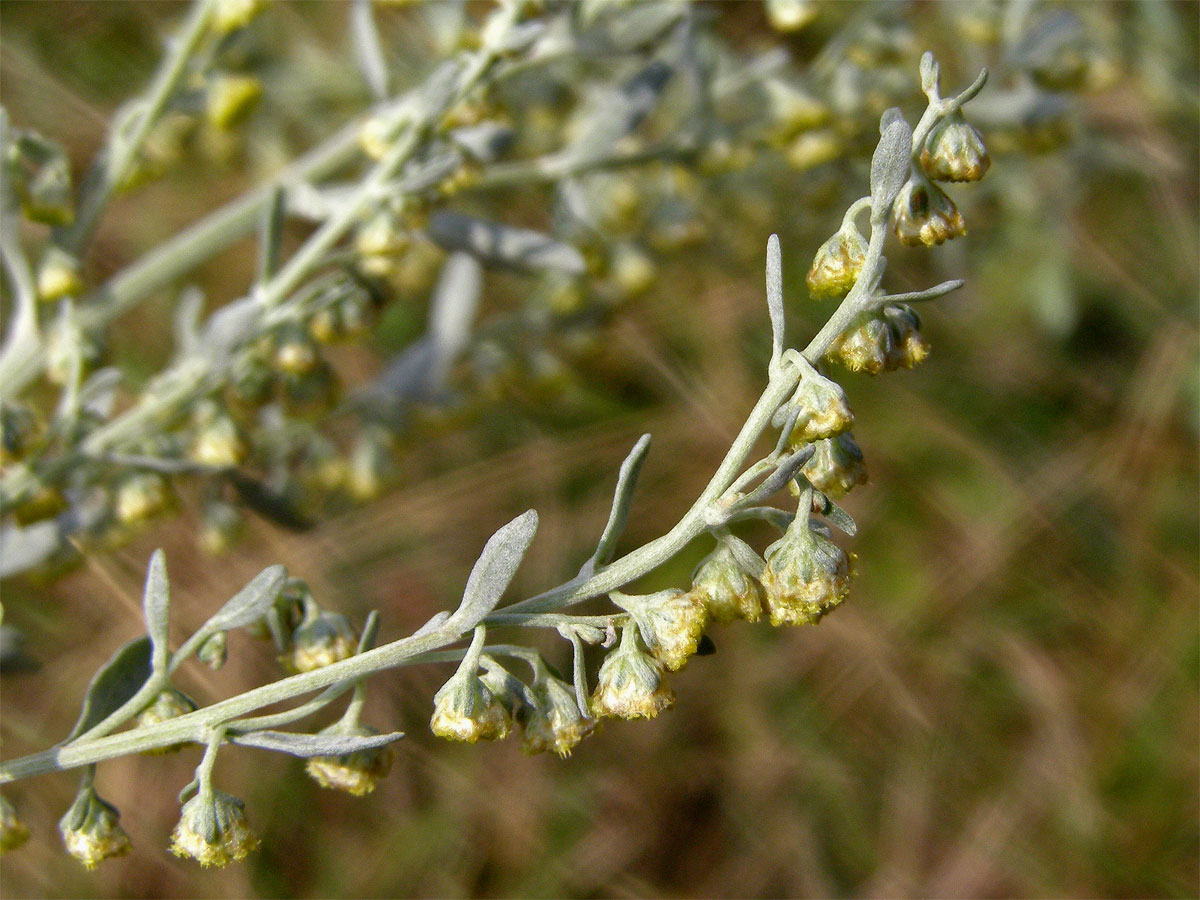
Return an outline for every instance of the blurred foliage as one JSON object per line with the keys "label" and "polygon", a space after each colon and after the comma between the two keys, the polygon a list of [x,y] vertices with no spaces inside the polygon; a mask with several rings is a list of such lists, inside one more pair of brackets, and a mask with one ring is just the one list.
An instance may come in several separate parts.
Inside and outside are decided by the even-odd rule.
{"label": "blurred foliage", "polygon": [[[965,276],[968,287],[924,311],[934,356],[916,372],[883,380],[845,378],[872,481],[845,501],[859,523],[857,579],[850,602],[816,628],[771,632],[735,624],[715,633],[718,650],[677,677],[678,708],[652,723],[612,723],[568,760],[523,757],[516,745],[453,747],[412,726],[390,777],[364,800],[320,790],[293,764],[243,751],[222,756],[222,780],[243,796],[264,848],[243,867],[204,873],[163,851],[194,756],[116,760],[101,771],[102,791],[122,808],[138,854],[85,874],[48,838],[75,788],[70,775],[15,786],[36,840],[3,860],[4,896],[1029,896],[1195,896],[1198,892],[1198,598],[1197,333],[1197,5],[1097,4],[1035,7],[1077,13],[1090,47],[1093,82],[1071,97],[1071,136],[1042,154],[984,132],[995,159],[981,190],[962,201],[971,235],[931,252],[895,251],[889,283],[917,288],[938,277]],[[562,349],[543,377],[503,391],[470,415],[429,421],[406,438],[397,486],[364,508],[344,510],[301,537],[254,520],[244,541],[216,565],[193,542],[200,503],[184,493],[180,518],[112,552],[88,554],[81,569],[55,581],[14,580],[4,585],[6,612],[44,669],[4,676],[4,754],[15,757],[67,734],[75,711],[56,698],[76,697],[99,662],[136,631],[141,574],[151,547],[164,546],[171,561],[177,617],[194,624],[265,564],[280,562],[308,580],[325,604],[358,620],[380,608],[386,636],[404,634],[455,599],[466,570],[495,524],[532,505],[542,513],[542,530],[515,587],[530,593],[573,574],[604,519],[617,464],[640,432],[655,435],[624,545],[632,548],[666,530],[702,487],[759,390],[770,337],[761,296],[761,249],[770,230],[781,232],[795,335],[817,324],[802,283],[810,256],[864,182],[855,157],[775,175],[783,198],[791,178],[814,204],[711,207],[707,242],[659,263],[655,289],[605,322],[587,354]],[[154,69],[159,32],[182,11],[176,4],[58,3],[54,5],[4,3],[3,100],[15,119],[64,141],[78,172],[97,145],[110,110]],[[280,140],[308,142],[365,92],[345,58],[340,5],[295,4],[275,9],[262,54],[313,68],[322,92],[265,93],[283,132],[250,131],[243,151],[227,161],[188,167],[115,205],[87,264],[108,273],[274,164]],[[1000,19],[987,4],[822,4],[813,23],[785,39],[802,67],[868,51],[842,37],[877,21],[908,74],[921,52]],[[408,670],[379,679],[374,721],[421,724],[444,671]],[[151,372],[169,327],[165,305],[148,304],[112,334],[115,358]],[[230,665],[186,686],[205,697],[276,677],[269,654],[231,642]],[[210,296],[236,295],[254,268],[252,251],[241,245],[201,270]],[[340,365],[363,368],[414,331],[412,307],[396,306],[368,347],[346,351]],[[722,30],[746,47],[773,39],[758,4],[715,4]],[[411,10],[381,7],[384,32],[404,66]],[[508,276],[489,278],[486,303],[503,309],[525,286]],[[644,588],[683,580],[708,546],[697,546]],[[960,53],[956,76],[987,62],[987,41]],[[533,188],[514,215],[536,218],[547,196]]]}

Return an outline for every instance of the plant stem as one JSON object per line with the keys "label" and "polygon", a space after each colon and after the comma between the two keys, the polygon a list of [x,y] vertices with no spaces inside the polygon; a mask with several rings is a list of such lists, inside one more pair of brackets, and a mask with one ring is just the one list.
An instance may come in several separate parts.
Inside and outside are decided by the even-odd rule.
{"label": "plant stem", "polygon": [[84,186],[75,220],[70,226],[54,236],[55,243],[71,255],[79,256],[89,241],[102,213],[114,192],[126,179],[147,137],[174,94],[195,51],[206,33],[216,0],[198,0],[179,35],[175,38],[155,77],[144,106],[135,112],[136,119],[130,132],[125,134],[122,127],[128,120],[118,119],[105,149],[95,163]]}

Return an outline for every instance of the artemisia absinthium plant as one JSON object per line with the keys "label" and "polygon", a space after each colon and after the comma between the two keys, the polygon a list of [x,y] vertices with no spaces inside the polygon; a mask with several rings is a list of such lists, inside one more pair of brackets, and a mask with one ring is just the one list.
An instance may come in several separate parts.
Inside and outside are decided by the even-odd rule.
{"label": "artemisia absinthium plant", "polygon": [[[929,106],[913,129],[897,108],[885,112],[871,166],[870,193],[850,206],[837,232],[817,250],[806,280],[813,299],[839,301],[828,321],[802,350],[791,346],[785,330],[780,241],[773,235],[767,245],[766,288],[773,338],[767,385],[710,482],[687,513],[664,535],[614,560],[650,436],[639,441],[620,469],[610,517],[593,553],[573,579],[536,596],[497,607],[538,527],[532,510],[500,528],[484,546],[455,611],[440,613],[410,636],[376,647],[378,616],[372,612],[359,635],[344,616],[322,609],[304,583],[277,566],[266,569],[177,648],[168,642],[169,588],[164,555],[156,551],[150,562],[143,603],[147,634],[122,647],[93,679],[73,733],[53,749],[0,764],[0,784],[73,767],[84,770],[78,796],[59,824],[67,850],[89,867],[131,849],[115,808],[93,787],[97,763],[126,754],[170,752],[190,743],[205,748],[194,778],[180,793],[182,809],[169,849],[209,867],[242,859],[258,845],[241,801],[214,786],[213,767],[219,750],[239,744],[305,757],[309,774],[322,786],[361,795],[370,792],[390,768],[389,745],[404,735],[380,732],[360,721],[368,676],[398,666],[455,661],[456,671],[434,697],[430,729],[445,739],[474,743],[519,734],[527,751],[566,755],[605,718],[653,718],[674,703],[668,673],[681,669],[700,648],[712,623],[766,618],[774,625],[814,625],[845,600],[851,583],[850,557],[833,536],[834,528],[852,536],[856,526],[835,500],[866,479],[861,453],[849,435],[855,420],[842,389],[829,375],[837,367],[874,374],[920,364],[930,352],[911,304],[945,295],[962,285],[956,280],[914,293],[889,294],[883,286],[885,236],[892,229],[905,245],[933,245],[965,234],[964,218],[938,183],[977,180],[990,165],[980,137],[964,117],[963,106],[983,88],[986,72],[956,97],[941,96],[937,63],[926,53],[919,74]],[[239,628],[274,639],[286,667],[296,674],[222,701],[200,706],[172,685],[173,674],[193,656],[215,668],[225,661],[225,634]],[[687,585],[642,596],[621,591],[707,533],[716,542]],[[553,628],[571,648],[570,676],[563,678],[535,649],[491,640],[497,631],[519,634],[521,628]],[[351,699],[335,723],[310,733],[280,729],[324,710],[347,693]],[[765,520],[782,535],[761,554],[736,534],[743,522]],[[222,425],[199,454],[210,459],[236,455],[236,437]],[[2,843],[9,850],[29,837],[11,804],[4,802]],[[501,12],[488,25],[489,45],[506,46],[519,18]],[[798,500],[795,513],[766,504],[786,486]],[[585,644],[608,648],[594,677],[588,672]],[[582,616],[570,608],[600,597],[611,601],[608,610]],[[772,452],[748,463],[760,437],[775,434]],[[277,349],[289,366],[306,368],[302,351]],[[257,709],[294,699],[297,704],[281,713],[252,715]]]}

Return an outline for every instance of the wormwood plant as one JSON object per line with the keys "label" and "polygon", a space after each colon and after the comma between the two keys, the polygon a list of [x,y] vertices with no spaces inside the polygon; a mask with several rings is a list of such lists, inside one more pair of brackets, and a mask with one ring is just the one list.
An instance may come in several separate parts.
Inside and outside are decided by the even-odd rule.
{"label": "wormwood plant", "polygon": [[[914,305],[960,288],[957,279],[918,292],[890,293],[883,287],[885,236],[892,230],[905,245],[935,245],[966,233],[963,217],[938,183],[978,181],[990,165],[981,139],[962,108],[984,87],[986,71],[958,95],[942,97],[937,62],[926,52],[918,74],[928,105],[914,128],[895,107],[882,114],[867,194],[848,206],[839,228],[816,252],[806,279],[812,298],[840,302],[802,350],[785,329],[781,242],[773,235],[766,246],[766,291],[773,338],[765,388],[705,489],[668,533],[615,559],[650,436],[639,440],[620,468],[610,515],[594,551],[571,580],[514,603],[499,604],[538,527],[532,509],[495,531],[468,577],[458,609],[438,614],[410,636],[376,646],[380,618],[373,612],[358,631],[346,617],[322,608],[304,583],[277,565],[266,569],[176,648],[169,643],[170,582],[161,550],[150,559],[143,600],[146,634],[125,645],[95,674],[71,735],[51,749],[0,764],[0,784],[76,767],[83,770],[79,793],[59,824],[68,851],[89,867],[131,849],[115,807],[94,791],[96,764],[127,754],[167,752],[193,742],[205,748],[193,780],[183,790],[171,851],[210,866],[241,859],[257,845],[241,801],[215,787],[212,770],[219,752],[235,744],[304,757],[309,774],[323,786],[365,795],[387,773],[397,732],[380,732],[361,721],[368,676],[400,666],[453,661],[458,669],[434,697],[430,727],[438,737],[473,743],[519,733],[526,750],[567,755],[603,718],[652,718],[674,703],[667,676],[705,648],[709,623],[767,618],[772,625],[812,625],[845,600],[851,581],[851,558],[833,538],[834,529],[853,536],[856,525],[835,500],[866,479],[861,453],[849,434],[855,419],[831,369],[874,374],[918,365],[929,353]],[[435,389],[462,337],[452,323],[479,292],[478,258],[578,275],[587,263],[572,244],[456,215],[425,217],[430,199],[475,183],[511,184],[700,153],[699,134],[683,132],[647,149],[623,143],[677,66],[684,68],[696,24],[677,3],[650,4],[604,22],[603,39],[637,58],[638,70],[579,124],[575,143],[527,163],[495,163],[503,128],[463,106],[487,106],[479,90],[545,61],[581,52],[578,8],[513,2],[490,12],[476,39],[413,92],[391,100],[368,15],[356,13],[363,66],[381,101],[371,118],[309,154],[274,186],[219,214],[81,302],[78,258],[108,197],[146,166],[145,141],[190,74],[210,67],[228,36],[246,24],[256,3],[202,0],[193,9],[147,97],[126,111],[74,208],[61,157],[36,135],[5,132],[3,257],[16,307],[0,360],[0,395],[9,400],[51,366],[60,369],[61,399],[51,427],[38,433],[15,407],[5,406],[5,449],[12,459],[0,480],[5,507],[26,512],[27,525],[6,530],[5,568],[12,572],[53,555],[65,529],[83,533],[99,522],[133,523],[164,504],[170,476],[192,473],[233,488],[241,501],[285,524],[304,517],[277,486],[243,472],[247,440],[232,409],[237,402],[259,409],[263,452],[291,456],[289,418],[329,407],[332,374],[321,358],[320,341],[359,328],[394,250],[421,230],[457,252],[442,275],[442,322],[360,404],[377,414],[380,395]],[[109,369],[84,378],[87,334],[257,219],[263,222],[260,272],[249,293],[201,322],[196,298],[181,302],[177,358],[125,411],[113,413],[115,377]],[[174,674],[193,657],[215,668],[225,661],[226,634],[239,628],[273,639],[293,675],[201,707],[173,685]],[[707,534],[715,543],[687,585],[642,596],[621,591]],[[23,256],[15,224],[17,210],[58,224],[36,273]],[[207,96],[211,122],[229,121],[257,88],[225,76]],[[529,628],[554,630],[571,650],[568,678],[519,638]],[[374,163],[351,185],[311,185],[360,150]],[[287,259],[281,251],[281,223],[288,214],[312,218],[317,226]],[[751,519],[766,521],[782,535],[761,554],[737,535]],[[316,731],[285,731],[350,695],[339,718]],[[18,846],[29,834],[9,804],[3,806],[3,846]],[[92,488],[115,472],[120,486],[97,511]],[[44,333],[39,303],[58,303],[53,341]],[[795,513],[768,503],[786,487],[796,497]],[[588,672],[586,645],[607,650],[598,672]],[[730,86],[710,76],[697,108]],[[601,611],[583,615],[573,608],[599,597],[609,601]],[[308,453],[321,444],[311,428],[301,430]],[[773,447],[758,459],[754,450],[768,433]],[[354,259],[347,259],[344,239],[354,234]]]}

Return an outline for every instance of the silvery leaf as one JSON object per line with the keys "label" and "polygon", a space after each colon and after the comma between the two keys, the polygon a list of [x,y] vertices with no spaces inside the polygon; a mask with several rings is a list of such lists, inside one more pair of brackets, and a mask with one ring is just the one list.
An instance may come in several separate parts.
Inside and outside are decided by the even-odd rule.
{"label": "silvery leaf", "polygon": [[219,359],[225,357],[250,335],[257,333],[257,323],[261,314],[261,306],[254,297],[245,297],[222,307],[210,317],[204,331],[202,341],[205,355]]}
{"label": "silvery leaf", "polygon": [[412,634],[411,637],[419,637],[433,632],[441,628],[451,618],[451,612],[443,610],[438,612]]}
{"label": "silvery leaf", "polygon": [[226,631],[247,626],[263,618],[274,602],[283,586],[287,576],[286,569],[281,565],[274,565],[265,569],[252,580],[204,624],[202,631],[207,632]]}
{"label": "silvery leaf", "polygon": [[270,201],[264,208],[259,227],[258,268],[257,280],[259,284],[266,284],[278,271],[282,249],[283,229],[286,222],[288,193],[281,184],[272,189]]}
{"label": "silvery leaf", "polygon": [[0,577],[8,577],[31,569],[41,564],[57,550],[61,543],[59,523],[52,519],[43,521],[24,527],[9,524],[0,528]]}
{"label": "silvery leaf", "polygon": [[822,514],[829,522],[849,536],[854,536],[857,532],[857,527],[855,522],[849,514],[831,499],[817,491],[814,496],[820,497],[823,504]]}
{"label": "silvery leaf", "polygon": [[428,235],[445,250],[469,252],[484,262],[528,270],[550,269],[571,274],[582,274],[586,267],[584,259],[577,249],[540,232],[512,227],[477,219],[444,209],[432,215],[428,227]]}
{"label": "silvery leaf", "polygon": [[889,214],[893,202],[910,174],[912,146],[912,134],[910,126],[902,117],[890,110],[884,114],[881,125],[882,135],[872,159],[870,177],[873,217],[878,218]]}
{"label": "silvery leaf", "polygon": [[640,470],[650,447],[651,436],[645,433],[638,440],[621,465],[609,517],[595,551],[581,569],[579,575],[584,578],[591,577],[598,566],[606,563],[610,560],[616,544],[625,528],[634,490]]}
{"label": "silvery leaf", "polygon": [[203,292],[195,286],[189,286],[180,293],[173,318],[173,330],[176,352],[179,357],[188,357],[198,352],[200,345],[200,320],[204,302]]}
{"label": "silvery leaf", "polygon": [[144,590],[143,611],[148,635],[152,644],[152,667],[155,672],[162,672],[165,668],[168,650],[169,598],[169,584],[165,563],[165,555],[161,549],[156,549],[152,555],[149,563]]}
{"label": "silvery leaf", "polygon": [[513,25],[508,28],[503,38],[495,48],[499,52],[505,54],[517,54],[523,52],[542,36],[547,27],[546,21],[538,19],[531,20]]}
{"label": "silvery leaf", "polygon": [[133,697],[151,676],[151,642],[148,637],[142,636],[131,641],[118,650],[94,676],[86,692],[80,715],[66,741],[72,740],[102,721]]}
{"label": "silvery leaf", "polygon": [[529,510],[502,527],[488,540],[468,578],[460,606],[446,623],[460,633],[472,629],[494,609],[505,591],[530,545],[537,530],[538,518],[536,511]]}
{"label": "silvery leaf", "polygon": [[478,162],[487,163],[495,161],[508,151],[515,138],[515,130],[510,126],[496,122],[484,122],[476,125],[460,127],[449,132],[450,139]]}
{"label": "silvery leaf", "polygon": [[109,418],[114,407],[116,390],[122,380],[122,372],[115,367],[107,367],[98,370],[85,380],[79,391],[78,401],[81,410],[101,419]]}
{"label": "silvery leaf", "polygon": [[322,756],[342,756],[361,751],[374,749],[397,741],[404,737],[404,733],[396,732],[376,735],[360,736],[329,734],[307,734],[263,730],[229,735],[228,740],[233,744],[284,753],[303,758]]}
{"label": "silvery leaf", "polygon": [[373,10],[370,0],[353,0],[350,10],[350,23],[356,59],[366,82],[374,97],[381,100],[388,96],[388,73],[378,30],[374,18]]}
{"label": "silvery leaf", "polygon": [[[427,79],[420,89],[416,101],[420,108],[427,111],[439,111],[447,107],[454,95],[462,70],[460,63],[454,60],[448,60],[439,66]],[[443,4],[428,4],[432,6],[438,6]]]}
{"label": "silvery leaf", "polygon": [[768,306],[772,329],[772,364],[777,363],[783,351],[785,325],[780,242],[777,234],[772,234],[768,241],[766,267],[766,287]]}
{"label": "silvery leaf", "polygon": [[564,161],[569,165],[586,163],[604,157],[619,140],[635,129],[654,107],[673,72],[671,65],[656,59],[617,89],[606,92],[594,105],[575,139],[563,152]]}

